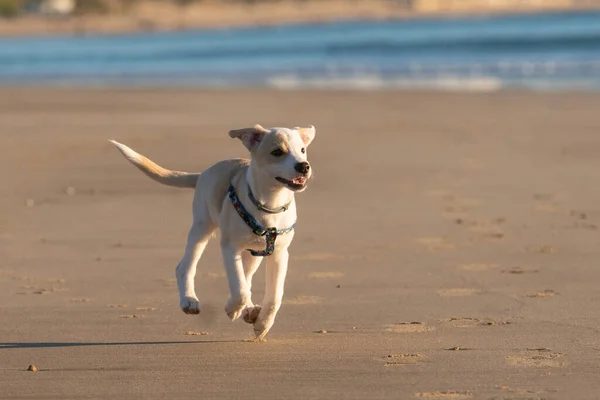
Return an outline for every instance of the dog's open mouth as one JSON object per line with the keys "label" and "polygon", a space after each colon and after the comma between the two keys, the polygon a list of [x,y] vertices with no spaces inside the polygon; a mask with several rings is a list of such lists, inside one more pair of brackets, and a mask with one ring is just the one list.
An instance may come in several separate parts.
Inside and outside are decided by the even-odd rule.
{"label": "dog's open mouth", "polygon": [[307,179],[303,177],[299,177],[292,180],[288,180],[280,177],[276,177],[276,181],[277,180],[285,185],[292,190],[300,190],[304,188],[306,184]]}

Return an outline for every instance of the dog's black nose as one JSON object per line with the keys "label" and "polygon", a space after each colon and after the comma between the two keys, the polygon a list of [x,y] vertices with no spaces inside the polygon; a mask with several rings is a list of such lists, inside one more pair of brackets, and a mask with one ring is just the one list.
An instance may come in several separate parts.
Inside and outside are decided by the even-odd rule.
{"label": "dog's black nose", "polygon": [[308,162],[300,162],[295,165],[295,169],[297,172],[307,175],[310,169],[310,166]]}

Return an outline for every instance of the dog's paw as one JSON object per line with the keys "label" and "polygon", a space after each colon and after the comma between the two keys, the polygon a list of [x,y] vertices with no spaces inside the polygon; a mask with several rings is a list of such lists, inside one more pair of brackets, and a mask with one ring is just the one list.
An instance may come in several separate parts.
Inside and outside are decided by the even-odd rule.
{"label": "dog's paw", "polygon": [[231,320],[232,321],[236,321],[241,315],[243,311],[243,308],[230,309],[226,307],[225,310],[228,316]]}
{"label": "dog's paw", "polygon": [[200,304],[197,298],[186,296],[180,300],[180,307],[184,313],[189,314],[199,314],[200,312]]}
{"label": "dog's paw", "polygon": [[268,333],[272,327],[274,323],[274,319],[273,317],[265,319],[259,317],[256,320],[253,327],[256,340],[258,341],[262,341]]}
{"label": "dog's paw", "polygon": [[245,322],[250,324],[254,324],[256,321],[262,308],[258,305],[253,306],[245,308],[242,313],[242,317]]}
{"label": "dog's paw", "polygon": [[230,298],[227,302],[225,307],[225,311],[228,316],[232,321],[236,321],[242,314],[248,303],[243,299],[237,299],[233,300]]}

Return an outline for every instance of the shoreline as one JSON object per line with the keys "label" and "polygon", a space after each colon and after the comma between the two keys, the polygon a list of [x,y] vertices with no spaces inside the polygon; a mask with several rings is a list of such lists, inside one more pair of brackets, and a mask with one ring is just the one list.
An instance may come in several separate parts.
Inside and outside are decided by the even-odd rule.
{"label": "shoreline", "polygon": [[286,25],[319,24],[359,21],[382,21],[415,20],[511,15],[598,11],[600,7],[586,6],[557,6],[460,10],[454,11],[443,11],[419,12],[381,2],[351,4],[341,1],[334,1],[324,5],[311,3],[301,5],[285,2],[276,4],[238,5],[204,4],[182,7],[169,4],[153,4],[141,3],[133,8],[128,13],[63,17],[24,16],[13,19],[0,19],[0,39],[18,37],[81,35],[117,35],[156,32],[170,32],[212,29],[238,29],[258,27],[272,27]]}
{"label": "shoreline", "polygon": [[306,84],[233,84],[229,85],[218,84],[162,83],[157,82],[128,84],[111,82],[107,83],[55,82],[38,82],[26,83],[14,82],[0,82],[0,91],[21,91],[30,92],[35,91],[80,92],[84,91],[95,92],[112,92],[119,91],[137,93],[146,91],[170,93],[179,91],[190,93],[222,93],[245,92],[278,93],[327,93],[372,94],[395,93],[401,96],[405,94],[463,96],[517,94],[546,96],[544,95],[589,95],[593,96],[600,95],[600,86],[573,84],[567,86],[561,85],[548,85],[544,86],[523,84],[519,85],[504,85],[500,83],[494,85],[474,82],[463,82],[457,81],[453,84],[442,84],[382,85],[349,84],[345,85],[333,84],[316,85]]}

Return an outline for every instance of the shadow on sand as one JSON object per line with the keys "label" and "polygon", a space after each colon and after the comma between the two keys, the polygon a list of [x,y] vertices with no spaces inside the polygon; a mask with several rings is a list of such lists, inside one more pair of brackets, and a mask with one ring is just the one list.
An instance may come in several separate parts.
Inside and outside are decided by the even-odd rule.
{"label": "shadow on sand", "polygon": [[73,347],[98,346],[127,346],[131,345],[138,346],[163,345],[184,344],[198,344],[202,343],[206,344],[211,343],[243,343],[243,340],[198,340],[196,341],[158,341],[136,342],[27,342],[5,343],[0,343],[0,349],[17,349],[40,348],[50,348]]}

